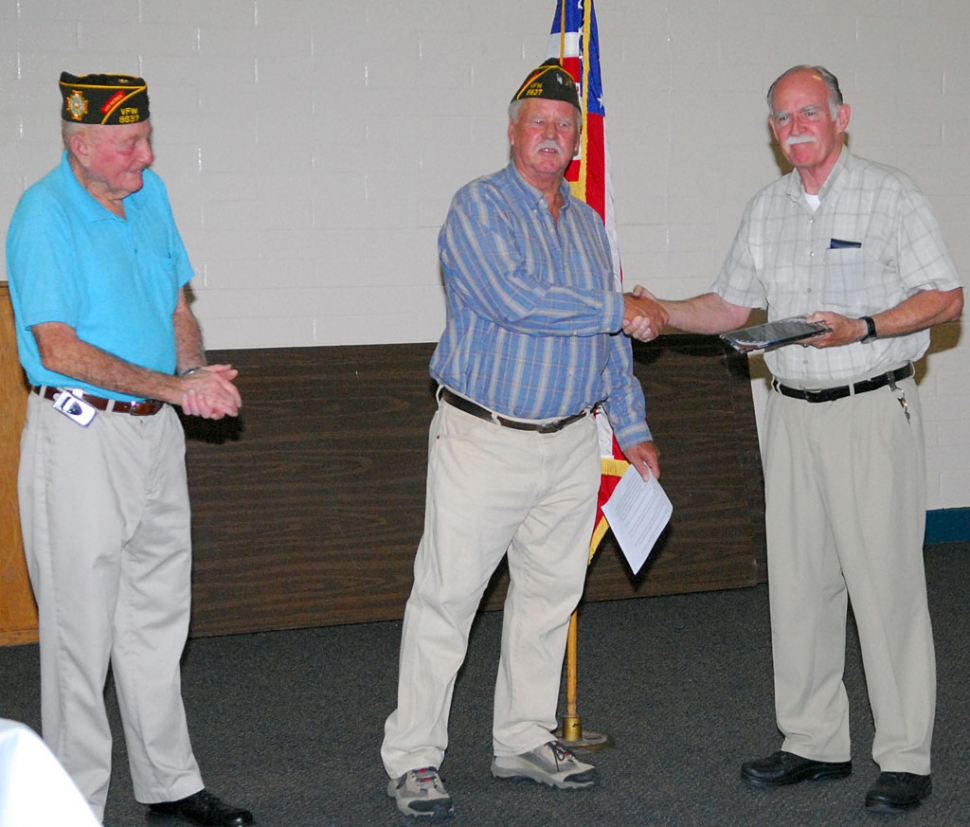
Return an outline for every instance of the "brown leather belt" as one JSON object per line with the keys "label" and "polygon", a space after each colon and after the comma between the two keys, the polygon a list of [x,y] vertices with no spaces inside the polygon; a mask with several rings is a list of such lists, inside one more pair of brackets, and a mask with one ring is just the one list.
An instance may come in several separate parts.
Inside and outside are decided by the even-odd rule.
{"label": "brown leather belt", "polygon": [[773,379],[771,385],[774,390],[786,396],[814,403],[833,401],[853,395],[867,392],[881,388],[912,376],[914,372],[914,367],[910,364],[893,371],[889,372],[849,385],[814,390],[793,388],[780,383],[777,379]]}
{"label": "brown leather belt", "polygon": [[533,431],[545,434],[558,432],[567,426],[589,415],[589,410],[554,421],[543,423],[528,423],[507,419],[463,397],[457,395],[446,388],[441,388],[440,397],[449,404],[465,412],[482,419],[493,422],[502,426],[518,430]]}
{"label": "brown leather belt", "polygon": [[[136,416],[151,416],[156,414],[163,408],[165,403],[157,400],[146,400],[138,402],[126,402],[100,397],[74,390],[69,390],[72,395],[88,403],[100,411],[125,414]],[[33,386],[32,391],[47,400],[54,400],[64,389],[51,386]]]}

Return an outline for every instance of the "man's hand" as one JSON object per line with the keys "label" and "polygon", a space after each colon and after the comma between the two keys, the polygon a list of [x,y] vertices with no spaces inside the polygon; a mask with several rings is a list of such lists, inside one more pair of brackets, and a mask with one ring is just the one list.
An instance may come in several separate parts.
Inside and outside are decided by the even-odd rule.
{"label": "man's hand", "polygon": [[625,312],[623,323],[623,332],[632,337],[643,341],[650,341],[659,335],[668,322],[668,315],[665,309],[656,301],[654,296],[638,285],[633,292],[624,294]]}
{"label": "man's hand", "polygon": [[187,414],[215,420],[228,416],[236,416],[242,404],[240,394],[233,382],[239,372],[230,365],[210,365],[196,371],[181,379],[184,388],[181,403],[183,411]]}
{"label": "man's hand", "polygon": [[804,340],[801,344],[821,349],[845,345],[860,341],[868,333],[868,328],[865,322],[860,319],[849,318],[831,311],[815,312],[806,318],[808,322],[823,322],[830,331]]}
{"label": "man's hand", "polygon": [[660,470],[659,460],[660,452],[653,441],[645,441],[629,447],[623,451],[625,457],[640,474],[644,481],[648,481],[651,473],[659,480]]}

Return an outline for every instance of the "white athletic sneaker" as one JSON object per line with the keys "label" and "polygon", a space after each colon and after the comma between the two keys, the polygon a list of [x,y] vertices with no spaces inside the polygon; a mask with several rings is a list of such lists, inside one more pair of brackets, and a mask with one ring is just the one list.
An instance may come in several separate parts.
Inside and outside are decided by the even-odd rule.
{"label": "white athletic sneaker", "polygon": [[592,765],[581,762],[558,740],[553,740],[529,752],[514,756],[495,756],[491,766],[492,775],[499,778],[521,779],[526,778],[561,789],[579,789],[593,786],[596,780],[596,770]]}
{"label": "white athletic sneaker", "polygon": [[441,781],[436,766],[411,770],[398,778],[389,780],[387,789],[388,795],[396,799],[398,809],[404,814],[417,817],[440,818],[453,816],[453,804]]}

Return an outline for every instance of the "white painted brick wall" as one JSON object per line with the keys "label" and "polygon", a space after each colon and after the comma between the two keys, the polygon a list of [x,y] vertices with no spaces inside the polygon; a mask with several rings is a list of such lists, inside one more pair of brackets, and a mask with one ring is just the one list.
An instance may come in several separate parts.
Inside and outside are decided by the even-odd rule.
{"label": "white painted brick wall", "polygon": [[[543,58],[556,2],[432,0],[0,0],[0,237],[23,189],[55,165],[59,152],[57,77],[60,71],[142,73],[151,87],[157,170],[165,179],[196,271],[195,306],[212,348],[435,341],[443,326],[444,304],[434,242],[452,195],[459,186],[508,162],[504,108],[524,74]],[[724,256],[747,198],[780,173],[769,144],[764,95],[769,82],[791,64],[823,62],[839,76],[853,113],[848,135],[855,153],[904,168],[930,195],[961,270],[970,271],[970,52],[965,45],[970,9],[965,0],[701,0],[681,4],[633,0],[597,0],[597,12],[623,263],[628,283],[642,281],[662,296],[683,297],[706,289]],[[955,325],[937,330],[921,384],[926,412],[931,508],[970,506],[970,346]]]}

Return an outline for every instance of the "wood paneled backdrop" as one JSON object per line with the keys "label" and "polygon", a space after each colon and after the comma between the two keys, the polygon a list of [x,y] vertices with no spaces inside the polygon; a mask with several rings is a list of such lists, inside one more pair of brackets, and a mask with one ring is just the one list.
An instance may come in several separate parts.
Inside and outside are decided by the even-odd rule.
{"label": "wood paneled backdrop", "polygon": [[29,586],[23,552],[17,500],[17,474],[20,438],[25,414],[27,390],[23,372],[18,361],[13,315],[7,283],[0,283],[0,645],[23,643],[36,640],[37,613]]}
{"label": "wood paneled backdrop", "polygon": [[[222,424],[187,419],[189,476],[193,503],[195,547],[193,632],[194,636],[401,618],[410,588],[414,553],[422,531],[428,426],[436,404],[428,370],[433,344],[255,350],[209,353],[210,362],[229,361],[238,366],[245,407],[237,421]],[[641,574],[632,576],[609,534],[591,567],[585,600],[613,599],[754,585],[765,580],[763,482],[746,358],[727,351],[716,337],[672,335],[635,348],[636,373],[645,388],[649,421],[662,451],[662,483],[674,506],[671,523]],[[486,609],[501,608],[507,577],[501,569],[483,602]]]}
{"label": "wood paneled backdrop", "polygon": [[[193,513],[194,553],[192,635],[204,636],[401,618],[410,587],[413,557],[422,530],[428,426],[436,404],[428,369],[433,344],[409,345],[246,350],[210,352],[210,361],[236,364],[245,406],[238,420],[215,422],[186,418],[187,458]],[[648,419],[664,455],[662,482],[675,508],[671,522],[640,575],[632,576],[609,533],[591,567],[584,600],[613,599],[746,586],[766,580],[762,475],[746,360],[724,349],[715,337],[667,335],[648,345],[635,345],[635,369],[647,395]],[[24,569],[15,509],[15,471],[24,389],[9,343],[5,339],[0,529],[0,644],[36,640],[36,621]],[[482,602],[485,609],[501,608],[508,577],[501,569]]]}

